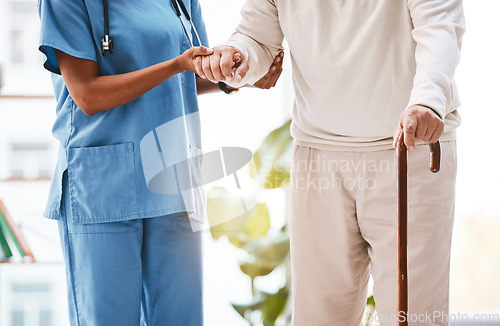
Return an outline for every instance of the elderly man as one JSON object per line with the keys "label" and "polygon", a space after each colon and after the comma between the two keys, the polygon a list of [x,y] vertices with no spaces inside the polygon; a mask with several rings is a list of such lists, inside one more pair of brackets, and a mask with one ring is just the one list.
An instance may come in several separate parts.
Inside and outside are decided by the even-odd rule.
{"label": "elderly man", "polygon": [[[449,266],[454,207],[456,164],[455,130],[460,125],[459,104],[454,77],[465,27],[462,0],[247,0],[242,12],[242,20],[235,33],[225,45],[215,47],[213,56],[196,58],[197,74],[214,82],[223,81],[234,87],[254,82],[266,73],[274,57],[281,49],[285,37],[290,48],[295,94],[291,131],[295,144],[292,169],[292,214],[290,218],[293,308],[293,323],[297,326],[323,325],[354,326],[361,322],[369,273],[373,276],[375,300],[381,325],[395,325],[399,318],[397,308],[396,172],[394,139],[402,130],[409,151],[409,309],[408,320],[411,325],[448,325]],[[440,173],[433,175],[428,172],[428,149],[425,143],[432,143],[440,139],[442,148],[442,167]]]}

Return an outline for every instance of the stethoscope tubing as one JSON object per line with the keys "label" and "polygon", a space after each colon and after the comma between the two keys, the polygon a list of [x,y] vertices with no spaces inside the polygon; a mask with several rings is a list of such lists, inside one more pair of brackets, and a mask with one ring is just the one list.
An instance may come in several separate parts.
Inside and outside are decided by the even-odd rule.
{"label": "stethoscope tubing", "polygon": [[[181,23],[185,33],[189,41],[191,47],[194,47],[193,39],[182,17],[182,12],[184,15],[190,24],[193,31],[196,37],[199,46],[203,46],[197,30],[185,5],[182,0],[170,0],[178,17]],[[106,52],[113,53],[113,47],[111,38],[109,32],[109,19],[108,4],[107,0],[103,0],[104,22],[104,35],[101,41],[101,49],[104,56]]]}
{"label": "stethoscope tubing", "polygon": [[[192,37],[188,31],[187,27],[183,19],[182,20],[182,12],[186,18],[190,24],[194,32],[198,42],[198,45],[201,47],[202,43],[196,28],[192,21],[191,17],[183,1],[181,0],[171,0],[172,4],[181,23],[191,46],[192,48],[194,45],[192,38]],[[179,5],[180,7],[181,10],[179,10]]]}

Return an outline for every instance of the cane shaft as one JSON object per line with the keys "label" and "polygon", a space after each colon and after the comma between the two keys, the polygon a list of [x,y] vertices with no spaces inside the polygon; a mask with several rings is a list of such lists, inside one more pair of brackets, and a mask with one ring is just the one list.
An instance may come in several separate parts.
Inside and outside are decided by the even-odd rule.
{"label": "cane shaft", "polygon": [[440,168],[440,162],[441,154],[440,145],[439,141],[437,142],[429,145],[430,147],[430,168],[431,172],[435,173],[439,172]]}
{"label": "cane shaft", "polygon": [[407,149],[404,143],[404,137],[402,133],[397,147],[398,153],[398,262],[397,260],[398,268],[398,326],[407,326],[408,300],[407,254],[407,216],[408,212],[407,193]]}
{"label": "cane shaft", "polygon": [[[407,188],[408,162],[407,149],[404,142],[404,134],[402,131],[397,142],[398,166],[398,262],[398,326],[408,326],[408,259],[407,255],[408,249],[408,245],[407,241],[408,237],[407,227],[408,221],[408,197]],[[430,145],[430,170],[434,173],[439,172],[440,168],[440,141]]]}

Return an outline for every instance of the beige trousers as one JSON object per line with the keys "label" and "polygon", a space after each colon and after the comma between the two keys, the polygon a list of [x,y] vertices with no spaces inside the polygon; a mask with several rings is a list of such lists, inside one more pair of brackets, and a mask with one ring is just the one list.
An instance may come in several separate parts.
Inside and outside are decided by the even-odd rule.
{"label": "beige trousers", "polygon": [[[366,301],[367,284],[370,272],[374,280],[374,291],[377,313],[374,317],[382,326],[397,325],[397,170],[396,150],[361,152],[328,151],[302,146],[295,146],[291,177],[292,191],[290,226],[293,306],[293,326],[358,326],[361,322]],[[429,146],[421,145],[408,155],[408,201],[409,205],[408,232],[409,325],[448,325],[449,271],[450,252],[453,222],[456,169],[456,141],[441,142],[441,171],[435,175],[429,171]]]}

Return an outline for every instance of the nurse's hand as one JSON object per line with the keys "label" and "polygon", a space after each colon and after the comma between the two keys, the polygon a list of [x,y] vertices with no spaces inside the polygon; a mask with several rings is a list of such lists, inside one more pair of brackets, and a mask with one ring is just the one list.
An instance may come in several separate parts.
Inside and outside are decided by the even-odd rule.
{"label": "nurse's hand", "polygon": [[394,142],[393,146],[396,147],[396,142],[400,132],[404,130],[404,138],[405,144],[409,151],[412,151],[415,147],[415,141],[418,140],[422,141],[427,144],[431,144],[437,142],[443,133],[444,129],[444,123],[440,117],[431,109],[427,107],[419,105],[413,105],[404,111],[401,115],[399,124],[394,134]]}
{"label": "nurse's hand", "polygon": [[193,47],[185,51],[183,54],[176,58],[177,64],[179,68],[183,71],[189,71],[197,73],[195,65],[195,60],[200,57],[212,55],[214,51],[213,49],[204,47],[203,45],[199,47]]}
{"label": "nurse's hand", "polygon": [[249,69],[248,62],[242,52],[231,46],[217,46],[213,48],[214,52],[211,56],[199,57],[195,59],[196,72],[200,77],[205,78],[216,84],[221,81],[226,81],[226,78],[234,78],[237,83],[241,82],[242,78],[244,78]]}

